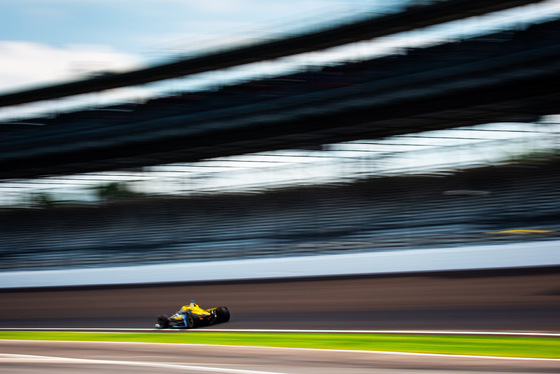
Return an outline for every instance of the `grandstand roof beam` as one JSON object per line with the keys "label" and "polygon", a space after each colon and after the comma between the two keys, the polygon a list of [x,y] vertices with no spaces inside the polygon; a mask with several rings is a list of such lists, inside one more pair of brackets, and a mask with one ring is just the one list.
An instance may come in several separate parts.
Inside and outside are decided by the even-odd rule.
{"label": "grandstand roof beam", "polygon": [[0,95],[0,107],[10,106],[39,101],[53,99],[164,80],[271,59],[329,48],[350,43],[412,30],[468,17],[475,16],[542,1],[528,0],[448,0],[413,6],[399,13],[373,17],[353,23],[334,26],[287,38],[219,51],[125,73],[107,75],[88,79]]}

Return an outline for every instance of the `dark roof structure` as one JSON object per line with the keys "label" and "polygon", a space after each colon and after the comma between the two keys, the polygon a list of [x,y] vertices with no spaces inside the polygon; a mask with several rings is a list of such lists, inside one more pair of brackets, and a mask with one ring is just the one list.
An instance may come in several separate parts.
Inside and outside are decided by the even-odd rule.
{"label": "dark roof structure", "polygon": [[53,119],[42,119],[44,126],[29,126],[25,129],[13,131],[0,124],[0,178],[27,178],[48,175],[131,168],[174,162],[192,162],[208,158],[268,150],[304,147],[351,140],[379,138],[401,134],[503,121],[536,121],[543,115],[557,113],[560,96],[560,21],[552,21],[520,31],[476,38],[427,48],[411,50],[406,54],[328,68],[318,72],[309,72],[228,87],[213,93],[188,93],[176,97],[156,99],[143,105],[127,108],[110,108],[66,114]]}
{"label": "dark roof structure", "polygon": [[256,62],[286,56],[319,50],[420,28],[468,17],[475,16],[537,2],[533,0],[449,0],[445,1],[433,1],[414,5],[399,13],[371,17],[357,22],[333,26],[288,38],[219,51],[130,72],[118,74],[111,74],[84,80],[0,95],[0,107],[10,106],[43,100],[47,100],[127,86],[137,85]]}

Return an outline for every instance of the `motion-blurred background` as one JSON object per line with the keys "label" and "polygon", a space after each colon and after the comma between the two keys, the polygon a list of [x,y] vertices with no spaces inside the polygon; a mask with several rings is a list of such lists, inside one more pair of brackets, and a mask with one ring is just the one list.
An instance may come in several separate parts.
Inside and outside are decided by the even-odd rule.
{"label": "motion-blurred background", "polygon": [[558,89],[560,81],[560,1],[304,1],[147,1],[93,2],[1,0],[0,49],[0,271],[38,270],[300,256],[436,248],[454,248],[477,244],[528,243],[528,257],[532,242],[558,240],[560,201]]}

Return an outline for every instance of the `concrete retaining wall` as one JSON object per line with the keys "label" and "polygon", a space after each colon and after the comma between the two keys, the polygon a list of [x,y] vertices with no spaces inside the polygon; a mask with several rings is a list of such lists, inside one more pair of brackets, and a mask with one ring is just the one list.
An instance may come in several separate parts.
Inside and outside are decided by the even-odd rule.
{"label": "concrete retaining wall", "polygon": [[174,282],[237,280],[324,276],[372,274],[481,269],[550,266],[560,265],[560,241],[548,241],[544,242],[530,242],[501,245],[486,245],[456,248],[449,248],[332,255],[254,259],[174,264],[82,269],[0,272],[0,288],[7,288],[131,284],[140,284]]}

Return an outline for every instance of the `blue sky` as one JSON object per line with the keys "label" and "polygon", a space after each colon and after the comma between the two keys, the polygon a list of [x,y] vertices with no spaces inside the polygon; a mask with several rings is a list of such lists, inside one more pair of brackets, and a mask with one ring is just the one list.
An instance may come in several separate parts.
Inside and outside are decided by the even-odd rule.
{"label": "blue sky", "polygon": [[192,0],[63,0],[1,0],[0,4],[2,12],[2,21],[0,29],[3,40],[31,41],[46,44],[60,48],[73,44],[109,45],[124,53],[142,53],[153,46],[185,38],[192,34],[220,32],[267,22],[272,19],[284,17],[293,18],[305,10],[311,11],[319,9],[323,5],[340,7],[341,1],[293,0],[276,1],[238,0],[212,0],[208,1]]}
{"label": "blue sky", "polygon": [[[83,78],[93,71],[122,71],[156,63],[179,54],[190,54],[219,45],[228,45],[261,37],[277,37],[286,32],[361,14],[382,13],[402,6],[413,0],[0,0],[0,93],[49,84],[56,81],[71,80]],[[560,0],[549,0],[544,12],[558,11]],[[369,53],[380,46],[367,46],[360,49]],[[473,28],[467,22],[456,28]],[[474,28],[480,28],[480,24],[475,23]],[[409,32],[409,40],[414,37]]]}
{"label": "blue sky", "polygon": [[339,16],[348,16],[359,12],[383,10],[399,2],[385,0],[363,1],[335,0],[90,0],[0,0],[0,92],[16,90],[21,87],[46,83],[57,79],[72,79],[89,70],[118,70],[156,62],[168,56],[200,49],[217,43],[226,44],[242,39],[269,34],[274,35],[304,24],[331,20]]}

